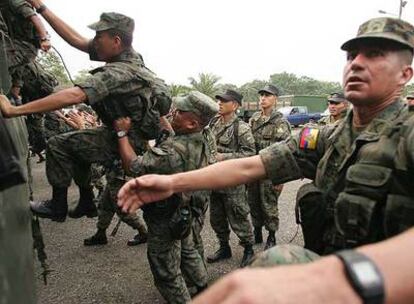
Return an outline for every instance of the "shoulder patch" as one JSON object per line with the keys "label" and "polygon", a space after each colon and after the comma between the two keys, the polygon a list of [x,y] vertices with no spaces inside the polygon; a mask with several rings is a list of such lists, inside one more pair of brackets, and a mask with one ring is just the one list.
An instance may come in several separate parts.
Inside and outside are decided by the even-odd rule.
{"label": "shoulder patch", "polygon": [[306,127],[302,130],[300,138],[299,147],[299,148],[303,150],[315,150],[316,148],[320,130],[318,128],[312,127]]}

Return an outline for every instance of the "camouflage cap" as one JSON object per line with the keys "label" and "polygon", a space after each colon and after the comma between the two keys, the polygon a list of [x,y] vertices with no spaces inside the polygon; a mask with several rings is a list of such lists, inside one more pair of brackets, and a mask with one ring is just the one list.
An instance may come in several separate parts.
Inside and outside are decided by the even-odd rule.
{"label": "camouflage cap", "polygon": [[414,92],[409,92],[407,96],[405,97],[409,99],[414,99]]}
{"label": "camouflage cap", "polygon": [[277,96],[279,96],[280,93],[278,88],[274,85],[270,84],[264,85],[266,86],[257,92],[260,94],[264,92]]}
{"label": "camouflage cap", "polygon": [[103,31],[111,29],[115,29],[131,35],[133,34],[134,28],[134,21],[133,19],[122,14],[117,13],[113,12],[106,13],[102,13],[99,21],[87,26],[91,29],[97,31]]}
{"label": "camouflage cap", "polygon": [[234,90],[228,89],[223,93],[222,94],[218,94],[214,97],[217,99],[227,101],[235,101],[242,105],[242,103],[243,95]]}
{"label": "camouflage cap", "polygon": [[206,120],[210,120],[212,118],[218,113],[219,107],[217,103],[213,99],[206,95],[198,91],[192,91],[187,94],[182,96],[179,96],[174,99],[174,105],[177,110],[191,112],[202,118],[206,118]]}
{"label": "camouflage cap", "polygon": [[342,50],[349,50],[356,43],[368,39],[381,39],[390,40],[398,43],[412,50],[414,49],[414,27],[409,23],[400,19],[391,18],[387,17],[381,17],[379,18],[374,18],[367,21],[360,26],[356,37],[345,42],[341,47]]}

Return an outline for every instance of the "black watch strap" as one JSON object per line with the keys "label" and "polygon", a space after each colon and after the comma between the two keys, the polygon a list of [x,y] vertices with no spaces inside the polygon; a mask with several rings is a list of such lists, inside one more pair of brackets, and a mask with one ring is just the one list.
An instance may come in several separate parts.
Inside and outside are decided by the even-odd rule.
{"label": "black watch strap", "polygon": [[362,299],[364,304],[383,304],[385,301],[384,281],[381,273],[373,261],[362,253],[352,250],[345,250],[334,253],[342,260],[345,267],[346,274],[353,288]]}

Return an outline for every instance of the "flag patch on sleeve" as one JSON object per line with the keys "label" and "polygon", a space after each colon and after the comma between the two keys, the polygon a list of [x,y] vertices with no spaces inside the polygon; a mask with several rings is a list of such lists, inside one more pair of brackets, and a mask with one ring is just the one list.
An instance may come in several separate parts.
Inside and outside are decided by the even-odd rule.
{"label": "flag patch on sleeve", "polygon": [[315,150],[316,148],[318,138],[319,134],[319,130],[318,128],[310,127],[305,127],[302,131],[300,139],[299,148],[303,150]]}

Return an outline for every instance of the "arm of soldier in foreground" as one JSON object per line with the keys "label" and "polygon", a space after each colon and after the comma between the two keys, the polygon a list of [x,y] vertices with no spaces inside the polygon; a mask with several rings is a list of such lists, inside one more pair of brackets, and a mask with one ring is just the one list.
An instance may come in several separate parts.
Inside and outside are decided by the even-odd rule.
{"label": "arm of soldier in foreground", "polygon": [[34,25],[39,40],[40,48],[44,51],[46,52],[50,50],[51,46],[50,38],[48,33],[42,22],[39,17],[35,14],[30,17],[30,22]]}
{"label": "arm of soldier in foreground", "polygon": [[12,106],[6,96],[0,94],[0,107],[5,117],[13,117],[31,114],[35,113],[39,113],[51,111],[59,109],[68,106],[80,103],[86,101],[87,97],[85,93],[81,88],[77,87],[73,87],[55,93],[34,101],[18,106]]}
{"label": "arm of soldier in foreground", "polygon": [[[43,17],[58,34],[60,36],[69,44],[74,47],[84,52],[88,53],[89,39],[85,38],[61,19],[52,12],[49,8],[45,8],[41,13]],[[42,1],[38,0],[27,0],[37,11],[43,5],[44,5]]]}
{"label": "arm of soldier in foreground", "polygon": [[[129,175],[130,171],[130,166],[132,161],[137,158],[137,155],[133,149],[132,145],[130,143],[127,135],[117,139],[118,143],[119,151],[121,157],[123,170],[124,169]],[[114,128],[117,132],[122,131],[128,132],[131,126],[131,119],[128,117],[118,118],[114,123]]]}
{"label": "arm of soldier in foreground", "polygon": [[[261,268],[238,270],[224,277],[194,300],[192,304],[217,304],[224,303],[228,304],[239,303],[259,304],[296,303],[316,304],[347,303],[362,303],[361,299],[352,288],[346,276],[343,264],[337,256],[329,256],[308,264],[286,266],[281,266],[270,268]],[[372,259],[383,275],[385,287],[385,303],[412,303],[414,298],[414,265],[412,261],[412,253],[414,249],[414,228],[398,236],[383,242],[358,248],[357,250]]]}
{"label": "arm of soldier in foreground", "polygon": [[170,175],[146,175],[131,180],[122,187],[118,194],[118,204],[124,212],[133,212],[144,205],[149,203],[167,198],[174,193],[199,190],[223,188],[251,182],[265,177],[266,173],[263,163],[259,155],[250,157],[225,161],[211,165],[202,169]]}

